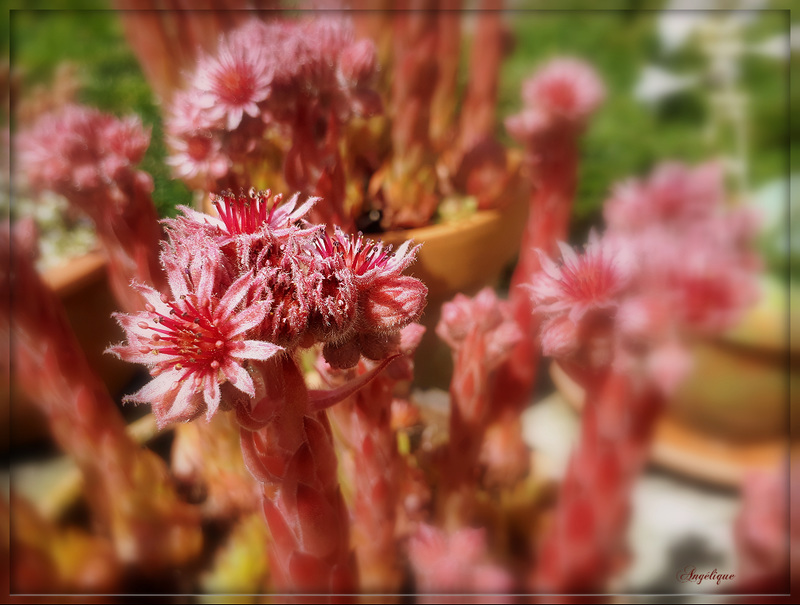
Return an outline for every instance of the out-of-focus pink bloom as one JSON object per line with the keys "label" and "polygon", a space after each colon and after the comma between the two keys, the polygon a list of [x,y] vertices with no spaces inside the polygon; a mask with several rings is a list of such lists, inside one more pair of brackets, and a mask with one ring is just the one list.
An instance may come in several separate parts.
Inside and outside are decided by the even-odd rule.
{"label": "out-of-focus pink bloom", "polygon": [[253,381],[244,366],[247,359],[265,360],[281,350],[279,346],[264,341],[246,339],[247,333],[261,322],[267,310],[263,302],[241,306],[252,286],[252,276],[245,274],[230,286],[220,300],[214,296],[213,272],[210,268],[201,275],[199,284],[192,284],[194,288],[176,292],[173,285],[173,301],[145,286],[139,287],[148,302],[147,311],[136,315],[116,315],[125,332],[129,343],[112,347],[108,350],[125,361],[148,364],[153,379],[136,393],[125,397],[124,401],[151,403],[160,426],[197,417],[205,408],[208,419],[216,412],[221,403],[221,386],[227,383],[251,397],[256,396]]}
{"label": "out-of-focus pink bloom", "polygon": [[626,267],[619,262],[613,249],[593,233],[583,253],[579,255],[571,247],[559,242],[562,258],[561,264],[557,265],[544,254],[540,253],[541,272],[535,277],[530,287],[531,296],[537,306],[537,312],[550,315],[555,314],[566,314],[573,323],[578,323],[589,311],[611,311],[619,305],[620,296],[629,282],[629,274]]}
{"label": "out-of-focus pink bloom", "polygon": [[258,45],[247,44],[233,33],[229,37],[223,38],[214,56],[208,56],[200,59],[193,84],[195,89],[202,92],[198,100],[201,106],[206,108],[210,120],[220,121],[229,132],[235,130],[241,122],[244,114],[254,117],[260,116],[259,103],[265,100],[269,94],[274,65],[268,54],[268,48]]}
{"label": "out-of-focus pink bloom", "polygon": [[479,363],[486,371],[490,371],[499,365],[508,355],[520,336],[516,325],[511,318],[508,304],[498,299],[492,288],[484,288],[473,299],[458,293],[452,301],[443,305],[441,318],[436,330],[437,335],[445,341],[457,354],[463,349],[470,346],[475,334],[480,334],[485,341],[485,349]]}
{"label": "out-of-focus pink bloom", "polygon": [[[148,176],[135,170],[134,166],[141,160],[149,143],[149,134],[136,116],[121,120],[92,108],[80,106],[66,106],[61,112],[44,115],[30,131],[20,134],[18,141],[23,175],[33,189],[50,189],[67,197],[95,219],[109,214],[114,208],[103,208],[102,201],[107,204],[122,200],[123,195],[118,188]],[[97,200],[98,193],[102,193],[102,200]],[[151,179],[147,188],[152,189]]]}
{"label": "out-of-focus pink bloom", "polygon": [[547,113],[572,121],[583,121],[595,112],[605,98],[605,87],[594,69],[588,63],[575,58],[561,57],[552,60],[543,67],[531,78],[525,81],[522,86],[522,97],[525,104],[531,107],[539,107]]}
{"label": "out-of-focus pink bloom", "polygon": [[420,524],[415,535],[410,538],[408,545],[409,559],[415,575],[417,593],[458,593],[501,594],[509,592],[513,587],[513,579],[510,574],[499,566],[490,562],[486,546],[485,529],[463,528],[450,535],[428,524]]}
{"label": "out-of-focus pink bloom", "polygon": [[561,57],[552,60],[524,82],[522,87],[523,109],[517,114],[506,119],[506,128],[513,137],[539,153],[544,153],[543,144],[563,135],[573,140],[575,129],[582,130],[588,119],[597,109],[605,99],[605,88],[597,73],[588,63],[575,58]]}
{"label": "out-of-focus pink bloom", "polygon": [[190,182],[205,183],[204,178],[219,179],[226,175],[230,166],[230,160],[222,151],[221,143],[210,132],[197,131],[197,132],[182,136],[168,138],[168,143],[173,153],[167,158],[166,163],[171,166],[176,177]]}
{"label": "out-of-focus pink bloom", "polygon": [[713,161],[693,168],[677,162],[666,162],[656,167],[648,178],[628,180],[615,187],[612,196],[604,203],[604,216],[609,229],[618,232],[633,232],[644,227],[658,224],[663,227],[682,226],[695,224],[718,213],[724,201],[723,173],[720,165]]}

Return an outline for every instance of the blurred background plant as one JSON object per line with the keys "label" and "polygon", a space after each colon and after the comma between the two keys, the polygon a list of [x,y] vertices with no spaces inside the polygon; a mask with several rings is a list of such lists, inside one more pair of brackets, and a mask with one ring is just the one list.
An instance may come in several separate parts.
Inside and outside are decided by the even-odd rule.
{"label": "blurred background plant", "polygon": [[[519,109],[519,84],[532,66],[560,53],[591,59],[609,89],[607,101],[583,138],[580,173],[570,240],[583,241],[590,226],[598,222],[601,203],[613,182],[627,175],[645,173],[661,158],[667,157],[694,163],[719,150],[719,142],[700,136],[712,113],[706,85],[687,87],[663,96],[659,103],[643,103],[632,96],[646,66],[654,65],[678,75],[699,72],[704,63],[701,47],[689,40],[677,48],[667,49],[659,36],[659,10],[670,6],[658,0],[612,2],[599,12],[591,1],[574,1],[563,7],[571,10],[548,11],[551,6],[538,0],[513,2],[514,18],[508,20],[516,45],[502,65],[498,89],[497,134],[506,146],[510,141],[499,120]],[[47,2],[47,8],[80,10],[19,10],[10,14],[11,31],[23,33],[10,39],[13,62],[12,89],[19,93],[24,82],[24,95],[14,102],[39,111],[60,100],[42,92],[61,80],[60,92],[67,98],[119,115],[135,112],[152,131],[152,142],[140,167],[154,177],[154,201],[161,216],[175,216],[175,205],[189,203],[191,194],[182,182],[170,176],[163,133],[162,113],[127,42],[119,19],[106,0]],[[785,59],[762,52],[749,52],[742,55],[739,66],[741,89],[758,92],[747,97],[749,179],[754,192],[785,176],[790,150],[797,150],[798,132],[787,129],[786,109],[797,102],[798,90],[788,90]],[[787,5],[780,0],[773,0],[757,6],[767,10],[740,32],[745,42],[754,46],[771,41],[776,49],[783,43],[772,40],[800,18],[778,10]],[[769,260],[777,269],[785,270],[785,249],[776,249],[773,237],[765,245]],[[464,44],[458,86],[466,85],[469,56]],[[797,74],[798,58],[792,53],[787,71]],[[18,123],[33,117],[24,113],[15,117]]]}
{"label": "blurred background plant", "polygon": [[[569,236],[571,243],[584,242],[590,227],[601,223],[601,206],[614,183],[627,176],[648,174],[656,163],[667,157],[695,164],[711,156],[733,152],[724,141],[703,136],[703,131],[717,115],[708,92],[712,84],[704,74],[706,58],[696,38],[673,48],[660,33],[661,2],[617,2],[610,11],[597,12],[589,1],[570,4],[577,12],[528,12],[522,9],[550,9],[544,2],[515,2],[513,19],[508,19],[515,43],[500,72],[496,135],[506,147],[516,145],[501,126],[501,119],[520,111],[520,85],[534,67],[555,56],[566,54],[590,60],[607,86],[607,101],[591,122],[581,142],[580,172]],[[31,122],[37,115],[69,101],[87,104],[119,116],[135,113],[152,132],[152,142],[139,168],[154,176],[154,201],[162,218],[175,215],[175,205],[191,203],[192,193],[168,172],[162,108],[156,99],[124,37],[122,24],[107,2],[81,2],[86,11],[16,11],[10,17],[13,70],[10,75],[16,108],[14,131]],[[786,276],[788,237],[781,241],[777,236],[785,233],[787,142],[794,149],[798,136],[787,128],[789,98],[785,61],[771,53],[744,53],[739,63],[741,88],[751,94],[747,100],[749,190],[767,206],[762,246],[773,272]],[[765,12],[740,32],[747,43],[760,46],[787,31],[787,13]],[[677,86],[644,103],[634,95],[654,65]],[[13,215],[40,214],[40,228],[49,231],[54,211],[15,201]],[[471,56],[463,49],[458,82],[462,89],[467,83]],[[473,35],[478,17],[466,15],[467,35]],[[81,222],[65,213],[63,222],[70,226]],[[797,58],[792,56],[789,69],[797,70]],[[76,8],[72,2],[64,2],[62,8]],[[766,7],[780,7],[776,1]]]}

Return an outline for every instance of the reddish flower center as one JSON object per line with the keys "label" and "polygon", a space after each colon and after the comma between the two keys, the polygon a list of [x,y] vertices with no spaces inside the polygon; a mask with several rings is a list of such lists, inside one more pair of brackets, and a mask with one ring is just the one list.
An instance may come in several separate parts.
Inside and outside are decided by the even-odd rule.
{"label": "reddish flower center", "polygon": [[561,285],[563,292],[571,299],[577,302],[590,302],[603,300],[613,293],[616,286],[616,277],[613,271],[604,262],[603,256],[589,257],[584,256],[576,262],[563,265],[561,269],[562,274]]}
{"label": "reddish flower center", "polygon": [[192,159],[197,161],[205,159],[210,153],[212,142],[210,137],[199,135],[190,137],[187,142],[187,153]]}
{"label": "reddish flower center", "polygon": [[558,80],[550,83],[546,90],[547,98],[552,108],[565,113],[571,112],[575,108],[576,102],[576,96],[574,86],[571,82],[564,80]]}
{"label": "reddish flower center", "polygon": [[282,200],[282,195],[278,194],[270,203],[271,191],[259,192],[251,191],[249,197],[242,195],[236,196],[230,192],[226,192],[213,200],[213,204],[217,210],[230,235],[251,234],[257,233],[265,222],[271,222],[274,216],[275,210]]}
{"label": "reddish flower center", "polygon": [[150,346],[140,351],[144,353],[162,354],[179,357],[158,363],[155,375],[169,369],[186,370],[182,378],[195,373],[219,369],[231,347],[216,324],[208,307],[201,309],[187,297],[182,297],[182,305],[172,302],[165,303],[170,307],[170,313],[166,315],[160,314],[150,307],[154,325],[150,325],[143,321],[139,323],[139,327],[152,330],[153,334],[149,341]]}
{"label": "reddish flower center", "polygon": [[341,255],[346,265],[357,275],[361,275],[376,267],[384,267],[391,256],[391,248],[384,249],[381,245],[370,243],[360,233],[354,241],[337,233],[332,237],[326,234],[316,240],[315,244],[319,254],[325,258]]}
{"label": "reddish flower center", "polygon": [[226,104],[235,105],[246,103],[250,101],[255,91],[255,79],[252,74],[247,71],[243,65],[236,65],[231,68],[220,71],[217,75],[217,82],[216,93]]}

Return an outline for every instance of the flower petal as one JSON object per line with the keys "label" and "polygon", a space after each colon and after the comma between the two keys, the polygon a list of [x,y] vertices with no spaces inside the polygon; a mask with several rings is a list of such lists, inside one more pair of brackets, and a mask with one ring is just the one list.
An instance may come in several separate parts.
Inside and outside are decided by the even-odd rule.
{"label": "flower petal", "polygon": [[238,342],[236,347],[229,353],[230,357],[241,359],[248,359],[265,360],[284,349],[280,346],[266,341],[247,340]]}

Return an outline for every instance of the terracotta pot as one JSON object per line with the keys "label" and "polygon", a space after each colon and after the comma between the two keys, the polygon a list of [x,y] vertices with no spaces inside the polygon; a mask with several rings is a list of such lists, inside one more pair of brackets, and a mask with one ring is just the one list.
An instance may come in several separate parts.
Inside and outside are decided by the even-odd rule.
{"label": "terracotta pot", "polygon": [[[45,281],[63,302],[68,318],[85,353],[90,364],[105,383],[112,395],[118,394],[134,375],[136,367],[104,353],[107,346],[124,340],[124,334],[110,314],[118,309],[109,288],[104,257],[100,252],[92,252],[47,271],[44,276]],[[46,423],[38,409],[20,393],[12,382],[9,401],[9,389],[4,389],[0,399],[0,422],[9,422],[9,414],[13,415],[13,431],[9,432],[11,446],[22,445],[44,437],[48,434]],[[3,450],[7,449],[9,443],[2,443]],[[4,431],[7,427],[1,426],[2,434],[9,434]]]}
{"label": "terracotta pot", "polygon": [[[793,310],[791,320],[787,313],[788,291],[773,279],[764,279],[762,283],[762,296],[759,302],[735,328],[716,340],[701,341],[694,346],[695,366],[692,373],[676,394],[672,402],[671,412],[675,418],[712,435],[739,442],[756,442],[788,436],[790,424],[789,393],[800,388],[800,368],[791,366],[789,352],[795,351],[800,339],[791,337],[790,324],[796,332],[800,331],[798,310]],[[798,414],[792,416],[795,430],[800,426]]]}
{"label": "terracotta pot", "polygon": [[[799,416],[789,393],[800,388],[800,368],[790,364],[790,353],[795,351],[800,340],[787,329],[790,320],[796,334],[800,328],[798,311],[793,309],[791,316],[786,314],[787,291],[776,282],[765,278],[762,299],[735,328],[719,339],[699,341],[693,345],[694,366],[690,375],[670,400],[668,410],[656,429],[653,458],[657,462],[699,478],[737,486],[747,468],[773,466],[783,461],[791,429],[800,429]],[[579,409],[583,406],[584,391],[555,362],[551,367],[551,375],[559,391],[570,404]]]}
{"label": "terracotta pot", "polygon": [[527,221],[528,205],[526,196],[518,196],[505,209],[480,211],[463,220],[408,230],[387,232],[379,236],[384,242],[397,246],[408,240],[422,244],[416,262],[410,269],[410,273],[425,282],[429,290],[429,304],[451,300],[456,293],[473,294],[485,286],[496,284],[502,272],[518,254],[520,242]]}
{"label": "terracotta pot", "polygon": [[427,329],[416,355],[414,384],[422,388],[448,388],[452,371],[451,351],[435,334],[435,328],[440,318],[442,305],[459,293],[473,295],[484,287],[497,285],[504,271],[517,256],[528,213],[527,195],[518,195],[505,209],[480,211],[463,220],[414,229],[384,233],[379,237],[385,242],[397,246],[408,240],[422,244],[416,262],[409,268],[408,273],[422,280],[428,287],[428,302],[421,322]]}

